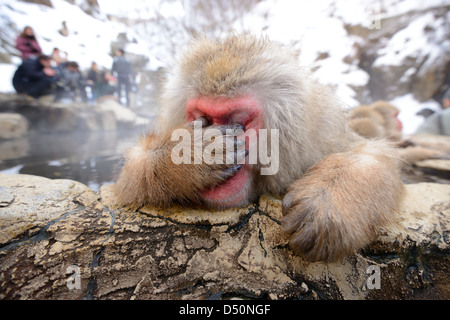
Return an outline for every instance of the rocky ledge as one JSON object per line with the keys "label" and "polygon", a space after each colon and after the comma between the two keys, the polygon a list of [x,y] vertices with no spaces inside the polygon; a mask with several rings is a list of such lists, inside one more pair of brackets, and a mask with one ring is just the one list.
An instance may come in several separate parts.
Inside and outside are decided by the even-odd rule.
{"label": "rocky ledge", "polygon": [[121,105],[112,99],[105,98],[100,102],[94,105],[79,103],[68,104],[46,101],[45,97],[39,100],[35,100],[31,98],[26,98],[19,95],[0,93],[0,139],[9,139],[18,138],[27,134],[28,130],[38,132],[57,133],[69,133],[118,130],[128,130],[147,126],[151,122],[150,119],[141,117],[131,110]]}
{"label": "rocky ledge", "polygon": [[219,299],[223,298],[302,299],[450,299],[450,185],[425,183],[407,185],[407,195],[401,210],[401,219],[397,225],[384,231],[376,241],[356,255],[350,257],[339,263],[309,263],[292,254],[280,225],[282,216],[280,199],[264,196],[256,203],[246,207],[219,212],[175,207],[165,210],[145,207],[133,212],[115,207],[111,186],[104,186],[97,194],[81,183],[69,180],[52,180],[40,177],[23,175],[0,175],[0,299]]}

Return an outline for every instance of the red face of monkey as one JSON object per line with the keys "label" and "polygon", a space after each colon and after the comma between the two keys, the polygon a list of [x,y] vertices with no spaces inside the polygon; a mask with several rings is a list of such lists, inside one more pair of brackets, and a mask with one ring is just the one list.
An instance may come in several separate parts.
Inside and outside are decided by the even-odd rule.
{"label": "red face of monkey", "polygon": [[[206,118],[209,124],[218,125],[240,124],[244,128],[244,134],[238,136],[238,139],[245,141],[247,151],[249,147],[249,142],[258,137],[258,130],[263,127],[263,119],[261,107],[258,101],[251,96],[242,96],[234,98],[223,98],[201,97],[190,99],[186,106],[186,117],[188,122],[196,120],[200,117]],[[252,178],[252,165],[246,163],[236,174],[224,182],[210,189],[205,190],[201,192],[201,196],[211,205],[230,206],[238,206],[246,203],[251,186]]]}

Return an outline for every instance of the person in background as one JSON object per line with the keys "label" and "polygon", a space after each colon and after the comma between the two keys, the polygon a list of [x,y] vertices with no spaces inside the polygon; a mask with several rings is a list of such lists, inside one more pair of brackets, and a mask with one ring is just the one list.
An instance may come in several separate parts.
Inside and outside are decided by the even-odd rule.
{"label": "person in background", "polygon": [[61,56],[61,51],[58,49],[60,48],[55,47],[53,50],[51,57],[56,66],[57,67],[58,67],[63,63],[67,62],[68,54],[67,52],[64,52],[64,54],[65,55]]}
{"label": "person in background", "polygon": [[90,101],[92,104],[97,98],[96,94],[98,90],[97,89],[99,82],[99,78],[100,76],[97,64],[96,62],[92,62],[91,67],[88,73],[87,78],[87,84],[90,89],[91,92]]}
{"label": "person in background", "polygon": [[23,31],[22,34],[17,37],[16,42],[16,47],[21,53],[22,60],[25,60],[29,58],[37,58],[41,53],[42,55],[42,50],[35,36],[34,31],[30,26],[26,26]]}
{"label": "person in background", "polygon": [[68,99],[72,102],[74,102],[77,95],[79,95],[83,103],[87,103],[86,85],[86,81],[84,77],[80,72],[78,63],[74,61],[70,61],[61,65],[62,67],[57,84],[54,102],[59,102],[64,98]]}
{"label": "person in background", "polygon": [[117,83],[117,79],[108,72],[104,71],[100,73],[98,84],[95,90],[95,95],[96,99],[98,99],[102,97],[107,97],[114,98],[114,101],[118,99],[113,95],[116,90]]}
{"label": "person in background", "polygon": [[26,59],[17,69],[13,77],[13,85],[17,93],[27,95],[37,99],[42,96],[47,95],[52,93],[51,88],[52,82],[54,84],[56,72],[51,66],[51,57],[45,55],[41,55],[36,59]]}
{"label": "person in background", "polygon": [[441,135],[445,135],[450,136],[450,89],[447,89],[442,99],[442,106],[443,110],[438,112],[433,113],[433,114],[426,118],[425,122],[417,129],[416,133],[420,134],[421,133],[427,133]]}
{"label": "person in background", "polygon": [[134,86],[134,72],[131,63],[125,58],[124,54],[124,50],[119,49],[116,53],[112,67],[112,74],[117,77],[117,93],[119,102],[121,102],[122,90],[125,90],[126,105],[129,107],[130,106],[129,93],[131,90],[133,84]]}

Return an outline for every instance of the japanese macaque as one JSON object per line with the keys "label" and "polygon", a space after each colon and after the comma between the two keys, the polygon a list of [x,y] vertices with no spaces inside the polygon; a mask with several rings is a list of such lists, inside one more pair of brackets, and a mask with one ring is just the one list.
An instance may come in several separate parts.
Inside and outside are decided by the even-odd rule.
{"label": "japanese macaque", "polygon": [[383,101],[378,101],[368,106],[361,106],[351,110],[349,124],[352,129],[359,134],[367,138],[385,138],[394,141],[400,141],[402,138],[402,124],[398,117],[399,111],[395,106]]}
{"label": "japanese macaque", "polygon": [[412,136],[407,139],[404,138],[402,132],[402,124],[398,117],[399,113],[399,109],[385,101],[377,101],[370,105],[365,105],[355,108],[350,111],[349,124],[350,128],[360,135],[367,138],[384,138],[394,142],[399,149],[399,153],[405,164],[413,164],[418,161],[426,159],[441,158],[449,158],[450,154],[450,145],[445,142],[423,136]]}
{"label": "japanese macaque", "polygon": [[[263,194],[284,195],[282,228],[290,237],[290,245],[297,254],[310,261],[338,261],[362,248],[373,240],[380,228],[394,221],[404,190],[399,173],[399,155],[386,141],[369,141],[349,130],[347,115],[330,89],[313,80],[308,70],[299,66],[293,52],[279,44],[249,35],[241,35],[215,41],[204,38],[193,41],[169,76],[163,92],[161,111],[154,132],[142,136],[138,143],[127,152],[125,164],[115,187],[119,202],[123,205],[141,206],[147,204],[157,206],[169,206],[174,203],[201,205],[217,209],[247,205]],[[174,163],[171,156],[179,141],[173,141],[173,130],[184,129],[193,134],[192,149],[199,138],[195,138],[195,126],[202,130],[215,129],[225,133],[229,129],[237,129],[235,134],[224,134],[220,141],[224,154],[231,152],[235,159],[244,159],[246,163],[195,163],[196,157],[191,155],[193,163]],[[266,165],[258,158],[255,164],[249,161],[252,143],[261,138],[263,128],[277,133],[279,145],[270,140],[269,153],[278,153],[278,169],[272,174],[261,174]],[[209,144],[202,146],[204,152]]]}

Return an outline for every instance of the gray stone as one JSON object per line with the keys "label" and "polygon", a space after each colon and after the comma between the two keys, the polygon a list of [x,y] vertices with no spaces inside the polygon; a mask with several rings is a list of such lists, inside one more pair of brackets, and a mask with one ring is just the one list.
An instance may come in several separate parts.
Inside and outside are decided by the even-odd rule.
{"label": "gray stone", "polygon": [[[52,96],[42,98],[38,100],[29,99],[13,94],[8,94],[0,93],[0,109],[2,112],[15,113],[28,121],[31,129],[39,132],[54,133],[70,133],[100,131],[111,131],[119,129],[134,129],[147,126],[151,120],[139,116],[131,110],[126,108],[114,101],[108,100],[96,105],[90,105],[82,103],[76,103],[68,104],[51,102]],[[3,131],[0,126],[0,139]],[[2,115],[5,113],[0,113],[0,122]]]}
{"label": "gray stone", "polygon": [[19,138],[27,134],[28,130],[28,123],[25,117],[19,114],[13,113],[0,113],[0,139],[14,139]]}
{"label": "gray stone", "polygon": [[[175,206],[166,210],[150,207],[141,208],[137,211],[116,207],[111,186],[103,186],[97,195],[82,184],[66,180],[52,180],[31,176],[14,175],[6,177],[0,175],[0,215],[2,240],[0,250],[0,297],[6,299],[207,299],[211,298],[328,299],[356,299],[417,298],[450,299],[449,259],[450,209],[450,186],[438,184],[415,184],[406,186],[407,192],[398,223],[384,230],[377,240],[357,254],[337,263],[309,263],[292,254],[280,224],[282,218],[281,199],[263,195],[258,203],[240,208],[216,211],[179,207]],[[80,289],[68,285],[74,268],[78,269]],[[372,281],[374,269],[379,277],[379,290]]]}

